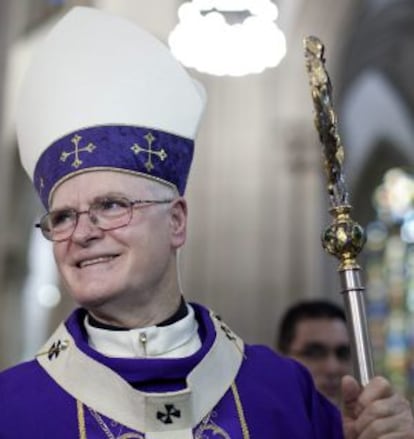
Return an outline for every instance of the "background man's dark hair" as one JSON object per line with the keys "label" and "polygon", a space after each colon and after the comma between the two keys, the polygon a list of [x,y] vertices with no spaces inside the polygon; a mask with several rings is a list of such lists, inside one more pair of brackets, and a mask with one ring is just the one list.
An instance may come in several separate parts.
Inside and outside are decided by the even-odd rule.
{"label": "background man's dark hair", "polygon": [[277,349],[282,353],[287,354],[289,353],[290,346],[295,336],[295,331],[299,322],[306,319],[318,319],[322,318],[335,319],[346,321],[345,313],[341,307],[333,303],[326,300],[310,300],[300,302],[289,308],[282,317],[279,326],[278,335],[276,345]]}

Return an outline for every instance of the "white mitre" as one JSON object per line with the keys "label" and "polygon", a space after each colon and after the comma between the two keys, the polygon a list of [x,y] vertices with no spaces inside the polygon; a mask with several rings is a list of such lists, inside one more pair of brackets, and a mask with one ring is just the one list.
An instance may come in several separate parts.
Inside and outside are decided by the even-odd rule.
{"label": "white mitre", "polygon": [[164,44],[132,22],[92,8],[76,7],[61,19],[48,35],[29,68],[23,84],[17,110],[17,132],[20,155],[23,166],[36,187],[46,208],[55,188],[68,178],[81,172],[103,169],[118,170],[148,177],[171,185],[183,194],[192,160],[194,141],[206,101],[204,90],[200,84],[190,77]]}

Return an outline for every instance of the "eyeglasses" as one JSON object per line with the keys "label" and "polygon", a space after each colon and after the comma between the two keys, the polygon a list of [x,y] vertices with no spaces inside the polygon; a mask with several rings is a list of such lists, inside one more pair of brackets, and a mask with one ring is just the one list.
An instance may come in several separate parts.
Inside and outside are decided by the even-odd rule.
{"label": "eyeglasses", "polygon": [[309,360],[318,361],[324,360],[328,358],[333,353],[337,360],[344,363],[349,361],[351,357],[350,347],[346,344],[337,346],[332,348],[323,344],[319,343],[309,343],[304,346],[302,350],[295,352],[291,352],[293,355],[304,358]]}
{"label": "eyeglasses", "polygon": [[68,240],[72,235],[75,229],[81,214],[87,214],[91,222],[100,229],[105,231],[117,229],[128,225],[132,219],[133,207],[144,207],[156,204],[164,204],[172,202],[174,199],[154,200],[131,200],[121,197],[107,197],[95,200],[86,211],[78,211],[72,208],[54,210],[47,213],[41,218],[39,223],[35,224],[35,227],[40,228],[45,238],[51,241],[58,242]]}

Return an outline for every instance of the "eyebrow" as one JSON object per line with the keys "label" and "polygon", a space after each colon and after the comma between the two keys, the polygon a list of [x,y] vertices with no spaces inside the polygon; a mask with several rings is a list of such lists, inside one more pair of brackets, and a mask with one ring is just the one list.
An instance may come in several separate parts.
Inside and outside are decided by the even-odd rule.
{"label": "eyebrow", "polygon": [[[130,197],[124,193],[115,191],[111,191],[103,194],[98,195],[91,199],[88,203],[89,206],[95,202],[103,200],[107,198],[125,198],[129,199]],[[72,210],[72,209],[76,210],[76,208],[70,205],[66,204],[59,207],[55,207],[49,210],[49,212],[65,210]]]}

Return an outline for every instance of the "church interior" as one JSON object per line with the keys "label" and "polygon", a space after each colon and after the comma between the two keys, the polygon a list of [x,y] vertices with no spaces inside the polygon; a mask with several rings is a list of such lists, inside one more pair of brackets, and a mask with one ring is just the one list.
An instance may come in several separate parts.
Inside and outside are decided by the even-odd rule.
{"label": "church interior", "polygon": [[[406,0],[262,0],[279,13],[270,19],[283,37],[284,45],[273,48],[281,57],[279,64],[238,72],[210,72],[191,66],[187,70],[207,88],[208,105],[198,138],[186,196],[189,204],[189,227],[187,241],[180,255],[181,284],[185,297],[211,307],[247,342],[273,345],[278,319],[287,306],[300,299],[323,298],[342,303],[338,274],[338,262],[321,247],[321,233],[331,220],[320,142],[314,125],[312,101],[305,66],[303,39],[310,35],[318,36],[325,45],[326,62],[333,85],[333,95],[339,131],[345,151],[344,174],[349,192],[353,218],[363,226],[368,240],[358,260],[366,290],[367,311],[375,354],[375,367],[391,378],[396,385],[414,399],[414,88],[411,76],[414,72],[414,2]],[[14,123],[14,113],[20,82],[30,58],[47,30],[71,7],[79,5],[96,7],[130,18],[168,44],[170,35],[179,24],[179,7],[193,2],[181,0],[154,0],[143,2],[131,0],[3,0],[0,4],[0,96],[1,104],[0,149],[0,369],[33,356],[57,324],[75,305],[65,294],[54,265],[51,246],[34,227],[43,210],[19,162]],[[233,10],[220,10],[222,2],[210,0],[209,5],[227,26],[240,26],[255,12],[252,1],[233,2]],[[196,45],[197,40],[187,36],[186,41],[201,59],[204,53]],[[256,47],[249,41],[256,52],[264,53],[266,45]],[[244,41],[240,50],[248,58],[249,52]],[[233,52],[226,61],[235,61],[240,54]]]}

